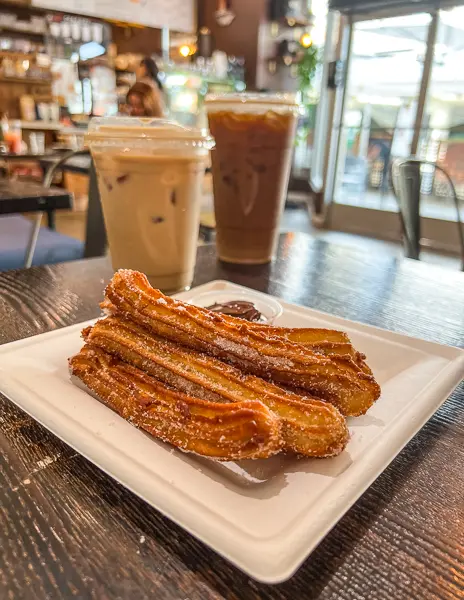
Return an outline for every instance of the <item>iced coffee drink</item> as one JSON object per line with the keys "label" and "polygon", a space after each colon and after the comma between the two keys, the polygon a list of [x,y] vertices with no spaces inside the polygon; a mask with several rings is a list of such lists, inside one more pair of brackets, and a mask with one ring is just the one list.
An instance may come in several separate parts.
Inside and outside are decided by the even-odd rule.
{"label": "iced coffee drink", "polygon": [[285,202],[292,157],[298,108],[292,95],[238,94],[229,94],[218,96],[208,96],[206,102],[210,131],[216,143],[212,156],[214,198],[217,233],[217,248],[219,257],[226,262],[256,264],[266,263],[272,260],[277,244],[280,219]]}
{"label": "iced coffee drink", "polygon": [[156,119],[110,118],[92,120],[87,139],[95,164],[112,262],[114,269],[127,268],[138,270],[145,273],[153,286],[169,292],[188,288],[192,282],[196,256],[203,177],[209,152],[214,142],[201,131],[184,128],[172,122]]}

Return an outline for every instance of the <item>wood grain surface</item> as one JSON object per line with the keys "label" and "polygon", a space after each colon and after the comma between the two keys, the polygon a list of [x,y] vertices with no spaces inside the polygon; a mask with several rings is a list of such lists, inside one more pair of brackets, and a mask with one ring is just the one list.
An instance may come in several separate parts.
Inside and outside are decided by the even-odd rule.
{"label": "wood grain surface", "polygon": [[[129,492],[0,396],[0,599],[177,599],[186,600],[317,599],[331,600],[462,599],[464,586],[463,545],[464,499],[462,477],[464,470],[464,388],[462,384],[445,404],[331,532],[292,579],[275,587],[257,584]],[[385,255],[374,255],[316,240],[302,234],[288,234],[281,239],[278,259],[272,266],[243,268],[217,264],[214,247],[200,247],[195,284],[222,278],[335,314],[437,342],[464,346],[464,274]],[[98,303],[112,271],[106,259],[97,259],[0,274],[0,344],[84,321],[99,314]]]}

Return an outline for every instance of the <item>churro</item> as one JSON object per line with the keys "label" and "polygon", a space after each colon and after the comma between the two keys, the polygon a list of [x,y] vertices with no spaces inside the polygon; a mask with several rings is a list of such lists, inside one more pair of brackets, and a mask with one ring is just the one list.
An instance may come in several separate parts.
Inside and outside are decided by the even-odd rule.
{"label": "churro", "polygon": [[186,451],[221,460],[232,460],[266,458],[278,452],[281,448],[280,421],[266,406],[256,401],[245,401],[237,403],[218,403],[200,399],[169,388],[146,373],[111,356],[98,348],[84,346],[80,353],[69,360],[71,372],[78,378],[107,405],[128,421],[160,439]]}
{"label": "churro", "polygon": [[106,290],[106,298],[120,314],[142,325],[155,334],[198,351],[204,352],[239,367],[243,371],[294,388],[300,388],[335,405],[345,416],[357,416],[365,413],[380,396],[380,388],[372,375],[365,372],[350,356],[327,356],[315,351],[300,343],[272,336],[245,321],[222,315],[175,300],[152,288],[144,275],[135,271],[123,270],[116,273]]}
{"label": "churro", "polygon": [[152,334],[142,327],[122,317],[108,317],[83,331],[84,340],[92,346],[96,346],[155,377],[166,384],[191,395],[214,402],[227,402],[260,401],[278,416],[282,423],[282,440],[284,449],[303,455],[322,457],[335,455],[342,451],[348,441],[348,432],[344,418],[334,406],[316,399],[297,395],[256,377],[244,374],[236,368],[208,355],[191,350]]}

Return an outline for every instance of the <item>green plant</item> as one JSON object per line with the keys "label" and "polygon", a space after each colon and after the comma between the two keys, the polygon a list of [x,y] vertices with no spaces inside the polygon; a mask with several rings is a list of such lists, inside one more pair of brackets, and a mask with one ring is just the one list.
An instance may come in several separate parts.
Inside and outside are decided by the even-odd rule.
{"label": "green plant", "polygon": [[[313,102],[310,96],[311,86],[319,63],[321,58],[319,49],[313,46],[306,47],[300,44],[299,59],[297,66],[297,75],[299,83],[299,89],[301,96],[301,103],[309,120],[314,113],[311,109],[313,108]],[[297,139],[297,144],[305,144],[309,132],[310,126],[299,128]]]}
{"label": "green plant", "polygon": [[317,66],[320,60],[320,56],[319,49],[312,45],[307,48],[300,44],[301,49],[300,52],[300,58],[297,64],[297,69],[299,84],[299,89],[302,95],[307,95],[307,92],[310,90]]}

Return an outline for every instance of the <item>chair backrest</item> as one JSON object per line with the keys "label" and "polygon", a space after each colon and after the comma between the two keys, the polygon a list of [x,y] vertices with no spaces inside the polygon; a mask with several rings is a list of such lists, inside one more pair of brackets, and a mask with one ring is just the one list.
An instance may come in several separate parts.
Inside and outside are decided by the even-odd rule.
{"label": "chair backrest", "polygon": [[87,215],[86,230],[86,236],[84,252],[84,258],[91,258],[104,256],[106,252],[107,242],[107,235],[104,220],[97,178],[94,162],[92,161],[90,166],[89,177],[89,199]]}
{"label": "chair backrest", "polygon": [[409,160],[396,159],[392,162],[391,171],[393,190],[397,199],[399,206],[403,229],[406,255],[410,258],[419,259],[420,253],[421,226],[420,221],[421,166],[421,162],[413,159]]}
{"label": "chair backrest", "polygon": [[443,175],[448,184],[451,196],[455,205],[459,240],[461,248],[462,267],[464,271],[464,235],[462,223],[460,216],[459,200],[452,179],[442,167],[433,162],[410,158],[412,159],[397,159],[392,162],[391,171],[392,187],[398,202],[403,229],[406,254],[409,258],[419,259],[420,255],[421,226],[420,217],[421,190],[423,182],[424,167],[429,167],[428,174],[432,171],[434,176],[437,170]]}
{"label": "chair backrest", "polygon": [[[106,251],[107,239],[101,204],[101,202],[95,169],[93,161],[90,161],[89,174],[88,207],[86,225],[86,235],[84,251],[84,258],[90,258],[103,256]],[[67,161],[77,156],[91,156],[88,150],[69,151],[48,168],[44,178],[44,185],[48,187],[52,184],[53,178],[57,171],[61,169]]]}
{"label": "chair backrest", "polygon": [[61,169],[67,161],[77,156],[90,156],[89,150],[85,149],[81,150],[72,150],[64,154],[57,160],[50,165],[47,169],[45,173],[43,183],[44,187],[51,187],[55,175],[57,171]]}

